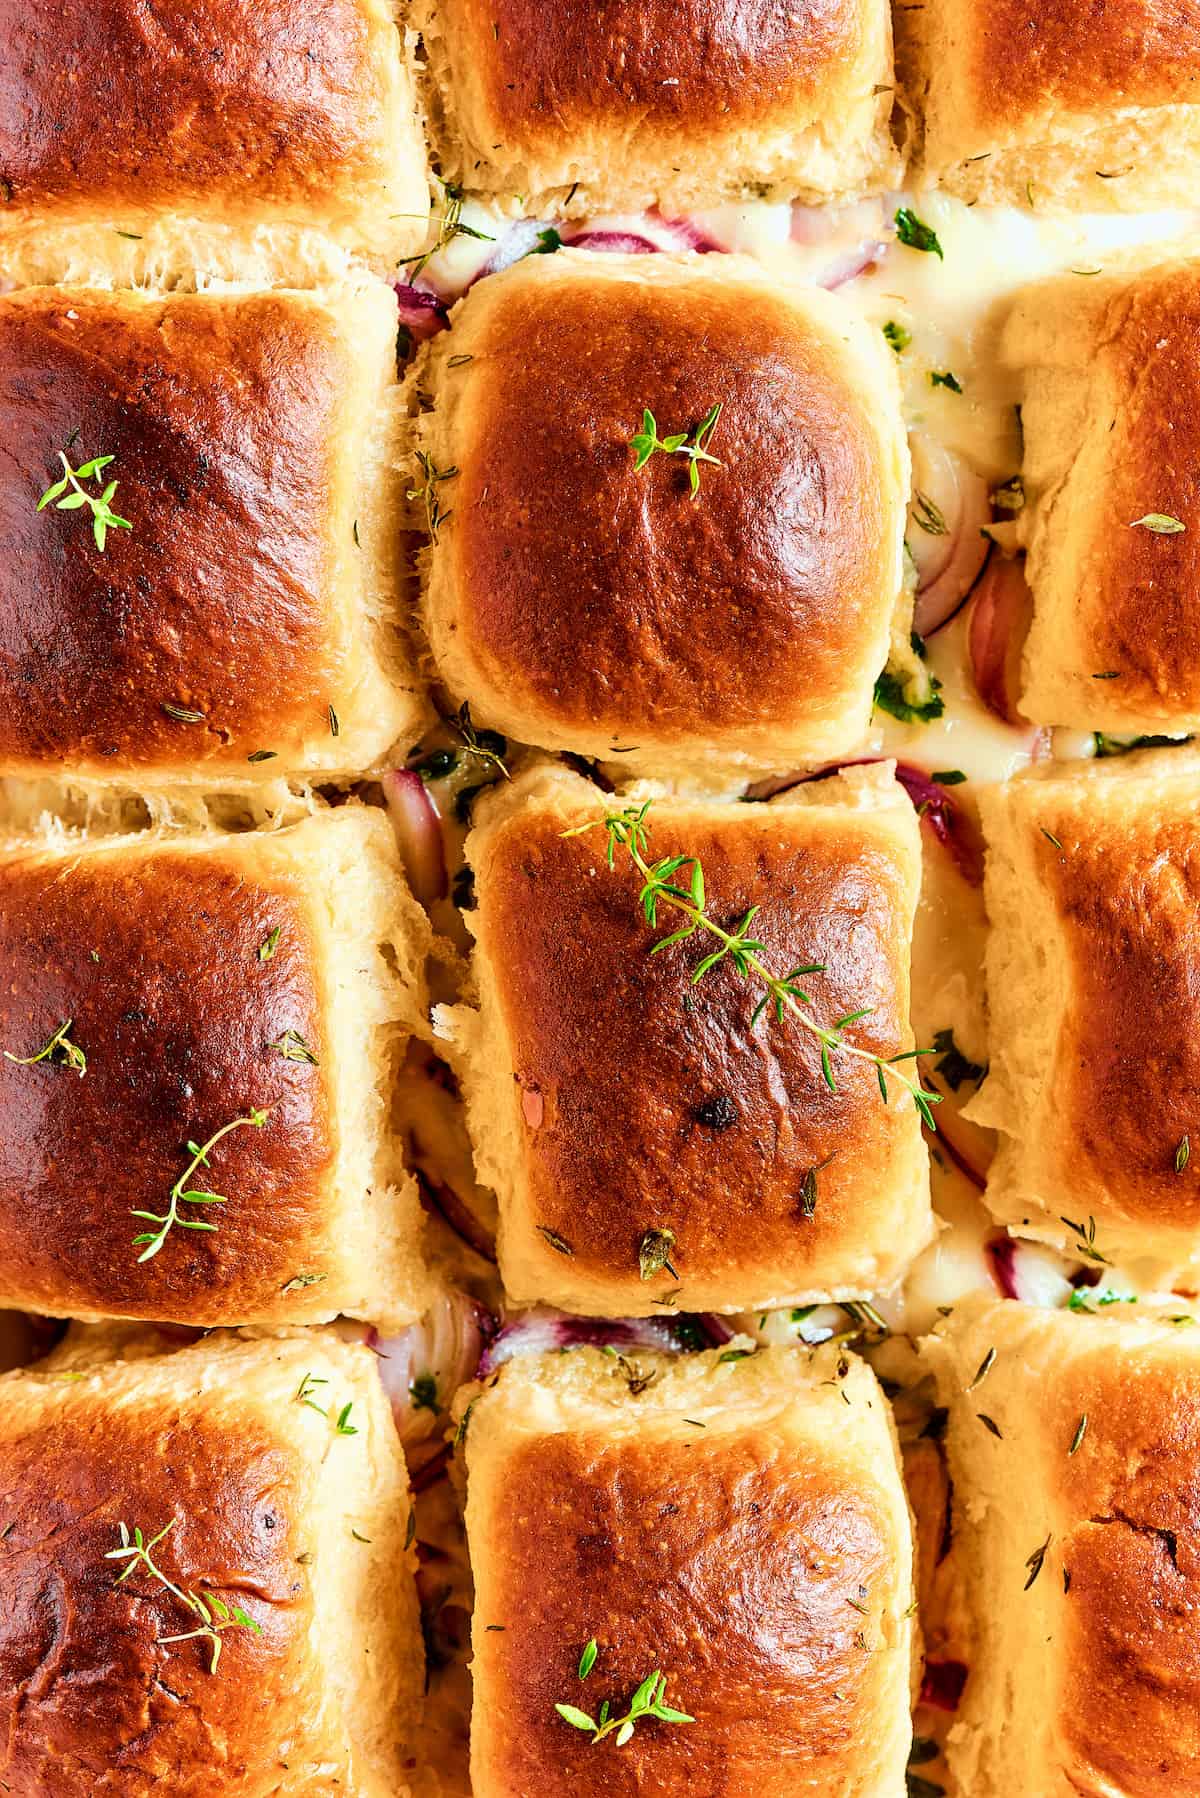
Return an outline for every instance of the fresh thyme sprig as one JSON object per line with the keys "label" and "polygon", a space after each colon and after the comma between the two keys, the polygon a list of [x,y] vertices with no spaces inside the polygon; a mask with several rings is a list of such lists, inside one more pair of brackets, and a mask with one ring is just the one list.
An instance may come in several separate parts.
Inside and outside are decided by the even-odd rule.
{"label": "fresh thyme sprig", "polygon": [[189,1139],[187,1147],[192,1159],[171,1189],[168,1211],[162,1215],[132,1208],[132,1215],[161,1226],[156,1232],[141,1233],[133,1238],[133,1246],[147,1245],[137,1259],[139,1264],[147,1261],[159,1253],[171,1229],[175,1226],[186,1229],[213,1232],[218,1228],[215,1224],[181,1215],[179,1209],[180,1204],[221,1204],[227,1202],[225,1196],[210,1192],[187,1189],[187,1183],[200,1166],[208,1166],[210,1152],[230,1133],[243,1126],[263,1127],[268,1120],[269,1108],[260,1109],[252,1107],[249,1116],[236,1118],[219,1129],[201,1146]]}
{"label": "fresh thyme sprig", "polygon": [[455,478],[459,472],[457,466],[439,470],[428,452],[417,450],[415,456],[424,478],[421,486],[407,490],[408,500],[421,500],[424,505],[428,532],[433,543],[437,544],[439,527],[451,517],[451,511],[443,511],[436,490],[439,483]]}
{"label": "fresh thyme sprig", "polygon": [[152,1552],[176,1524],[173,1518],[147,1542],[140,1527],[135,1527],[131,1536],[124,1522],[119,1523],[121,1546],[105,1553],[105,1560],[124,1560],[128,1563],[115,1581],[116,1586],[125,1582],[139,1567],[143,1567],[177,1599],[200,1619],[199,1627],[185,1632],[156,1638],[157,1642],[165,1645],[201,1638],[211,1642],[210,1674],[215,1674],[222,1647],[221,1635],[226,1629],[243,1628],[262,1634],[261,1625],[240,1606],[228,1602],[217,1594],[184,1590],[173,1582],[152,1559]]}
{"label": "fresh thyme sprig", "polygon": [[85,1052],[68,1038],[73,1020],[67,1018],[39,1051],[28,1057],[21,1057],[4,1050],[4,1058],[19,1066],[32,1066],[45,1061],[68,1067],[78,1072],[81,1078],[85,1075],[87,1064]]}
{"label": "fresh thyme sprig", "polygon": [[700,487],[700,462],[720,467],[720,461],[709,453],[705,446],[711,438],[723,408],[721,403],[716,403],[689,437],[687,432],[675,433],[660,439],[654,413],[644,408],[642,429],[631,436],[629,443],[636,453],[635,472],[642,470],[655,453],[676,454],[688,459],[688,475],[692,500],[698,498]]}
{"label": "fresh thyme sprig", "polygon": [[73,470],[66,454],[60,451],[58,455],[64,470],[63,477],[47,488],[39,498],[36,509],[38,513],[53,502],[57,502],[54,509],[70,511],[89,508],[92,514],[94,539],[98,549],[104,552],[108,528],[132,529],[131,522],[112,511],[111,502],[118,484],[116,480],[109,482],[99,494],[89,494],[80,483],[93,478],[99,484],[100,475],[115,459],[113,455],[95,457]]}
{"label": "fresh thyme sprig", "polygon": [[495,767],[502,778],[512,780],[505,758],[508,746],[506,739],[497,732],[476,729],[471,716],[469,702],[464,702],[456,713],[446,721],[450,729],[459,739],[470,757]]}
{"label": "fresh thyme sprig", "polygon": [[443,187],[443,209],[438,224],[438,235],[433,244],[424,251],[402,260],[397,266],[410,269],[409,282],[421,274],[433,256],[442,251],[458,237],[463,236],[480,241],[494,242],[494,237],[462,222],[461,216],[465,195],[462,188],[447,182]]}
{"label": "fresh thyme sprig", "polygon": [[[597,1719],[569,1704],[556,1703],[554,1708],[563,1720],[577,1729],[591,1731],[593,1745],[616,1731],[616,1747],[623,1747],[633,1735],[637,1722],[650,1718],[674,1724],[687,1724],[696,1721],[692,1716],[667,1706],[664,1702],[666,1675],[656,1669],[641,1684],[630,1701],[627,1713],[620,1717],[610,1716],[610,1700],[603,1700]],[[580,1677],[586,1677],[581,1661]]]}
{"label": "fresh thyme sprig", "polygon": [[[707,914],[703,868],[697,859],[682,854],[648,862],[649,830],[646,820],[651,800],[563,832],[564,837],[582,835],[601,824],[607,833],[607,862],[613,868],[618,847],[625,849],[644,882],[638,898],[648,924],[655,928],[660,904],[684,915],[684,926],[653,943],[649,953],[656,954],[702,930],[716,939],[718,946],[701,960],[692,977],[693,985],[727,958],[741,977],[759,979],[767,990],[750,1017],[752,1030],[769,1005],[780,1023],[788,1011],[819,1042],[822,1074],[829,1091],[837,1090],[831,1057],[839,1052],[873,1064],[884,1103],[889,1102],[888,1073],[908,1091],[924,1125],[936,1131],[932,1108],[942,1098],[896,1070],[898,1063],[934,1053],[933,1049],[914,1049],[886,1059],[845,1040],[845,1029],[872,1013],[871,1006],[846,1014],[831,1025],[821,1024],[805,1010],[815,1002],[797,983],[804,976],[826,972],[824,964],[811,963],[795,968],[785,976],[774,975],[761,959],[766,945],[750,934],[750,926],[761,907],[753,905],[731,932],[726,930]],[[687,889],[675,883],[686,875]]]}

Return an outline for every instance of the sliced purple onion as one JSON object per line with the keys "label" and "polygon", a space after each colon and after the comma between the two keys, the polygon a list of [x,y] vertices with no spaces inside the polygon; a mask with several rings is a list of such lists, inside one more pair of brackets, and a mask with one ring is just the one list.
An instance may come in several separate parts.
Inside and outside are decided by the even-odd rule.
{"label": "sliced purple onion", "polygon": [[834,260],[817,278],[817,283],[821,288],[832,291],[839,288],[873,268],[885,254],[888,246],[882,239],[870,239],[850,248]]}
{"label": "sliced purple onion", "polygon": [[714,239],[697,225],[694,220],[684,217],[667,219],[656,215],[651,215],[664,229],[675,237],[681,248],[700,254],[723,252],[727,247]]}
{"label": "sliced purple onion", "polygon": [[395,830],[401,858],[410,887],[417,900],[426,907],[446,895],[448,885],[440,818],[426,784],[414,770],[396,769],[383,774],[382,785],[386,804]]}
{"label": "sliced purple onion", "polygon": [[1013,1300],[1019,1299],[1016,1272],[1016,1242],[1005,1233],[989,1239],[985,1245],[985,1253],[996,1285],[1003,1297]]}
{"label": "sliced purple onion", "polygon": [[1021,647],[1032,611],[1032,596],[1025,579],[1024,561],[993,554],[973,596],[968,629],[968,653],[977,690],[985,706],[1004,722],[1017,727],[1024,722],[1018,709]]}
{"label": "sliced purple onion", "polygon": [[955,802],[945,787],[936,782],[925,771],[905,762],[897,762],[894,776],[904,788],[923,823],[948,852],[965,881],[972,886],[981,886],[983,878],[983,848],[982,841],[971,819]]}
{"label": "sliced purple onion", "polygon": [[552,222],[532,219],[519,219],[501,233],[493,249],[470,283],[506,269],[530,254],[538,250],[542,234],[554,228]]}
{"label": "sliced purple onion", "polygon": [[597,251],[633,254],[647,254],[658,253],[660,246],[647,237],[636,233],[602,229],[585,230],[569,239],[564,239],[564,247]]}
{"label": "sliced purple onion", "polygon": [[438,1216],[465,1244],[483,1259],[495,1265],[497,1259],[495,1238],[455,1190],[446,1183],[434,1180],[418,1169],[417,1174],[419,1195],[423,1208],[428,1212]]}
{"label": "sliced purple onion", "polygon": [[711,1347],[719,1347],[731,1341],[737,1332],[736,1327],[725,1318],[717,1314],[703,1313],[696,1315],[695,1321]]}
{"label": "sliced purple onion", "polygon": [[400,324],[406,327],[415,341],[425,341],[449,327],[448,309],[437,295],[409,283],[393,283],[397,297]]}
{"label": "sliced purple onion", "polygon": [[389,1399],[397,1431],[406,1444],[428,1439],[446,1427],[450,1401],[458,1388],[473,1378],[480,1359],[496,1331],[496,1322],[489,1312],[468,1294],[452,1289],[439,1297],[418,1324],[384,1339],[372,1330],[366,1340],[378,1358],[380,1377]]}
{"label": "sliced purple onion", "polygon": [[485,1348],[478,1364],[477,1377],[485,1378],[515,1356],[558,1351],[579,1346],[589,1346],[674,1353],[683,1351],[683,1331],[670,1320],[653,1318],[599,1319],[580,1317],[540,1306],[512,1317]]}
{"label": "sliced purple onion", "polygon": [[[980,580],[993,547],[984,533],[991,520],[990,500],[986,482],[960,462],[954,513],[945,515],[951,534],[948,553],[937,574],[919,582],[914,610],[914,628],[924,639],[933,636],[956,616]],[[907,540],[911,546],[920,526],[910,524]]]}

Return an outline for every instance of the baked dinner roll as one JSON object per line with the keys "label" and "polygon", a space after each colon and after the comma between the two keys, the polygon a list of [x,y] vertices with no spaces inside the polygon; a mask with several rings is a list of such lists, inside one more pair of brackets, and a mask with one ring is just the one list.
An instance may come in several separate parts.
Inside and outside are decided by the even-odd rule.
{"label": "baked dinner roll", "polygon": [[951,1558],[969,1626],[968,1676],[947,1749],[956,1791],[978,1798],[1076,1798],[1082,1793],[1127,1798],[1181,1798],[1200,1789],[1200,1666],[1195,1629],[1200,1533],[1195,1505],[1200,1458],[1200,1342],[1184,1301],[1162,1310],[1120,1304],[1083,1317],[979,1296],[961,1301],[928,1350],[949,1415],[945,1438],[953,1496]]}
{"label": "baked dinner roll", "polygon": [[[676,1798],[683,1792],[767,1798],[900,1798],[905,1789],[914,1649],[912,1536],[888,1406],[868,1366],[832,1345],[812,1353],[774,1348],[737,1360],[730,1352],[630,1361],[589,1349],[511,1361],[467,1418],[467,1526],[476,1592],[473,1625],[472,1788],[476,1798]],[[614,1727],[655,1669],[666,1682],[661,1704],[688,1721],[641,1716],[627,1741]],[[560,1713],[558,1705],[611,1725],[602,1740]]]}
{"label": "baked dinner roll", "polygon": [[1182,260],[1162,267],[1039,283],[1019,301],[1006,331],[1004,358],[1021,372],[1029,574],[1036,602],[1025,656],[1022,710],[1033,722],[1130,732],[1200,730],[1200,504],[1195,466],[1200,444],[1200,260]]}
{"label": "baked dinner roll", "polygon": [[1094,1223],[1093,1259],[1147,1258],[1190,1275],[1200,1269],[1200,1136],[1195,1099],[1200,1073],[1195,993],[1200,971],[1196,892],[1200,871],[1200,756],[1182,747],[1022,778],[983,789],[979,797],[987,844],[985,892],[991,927],[987,956],[991,1070],[968,1115],[1003,1132],[985,1196],[996,1218],[1076,1251]]}
{"label": "baked dinner roll", "polygon": [[422,0],[417,12],[430,62],[433,152],[444,176],[466,187],[521,200],[531,213],[565,202],[574,211],[639,211],[656,205],[677,210],[732,197],[826,198],[896,183],[900,165],[888,131],[894,93],[891,17],[884,0],[686,0],[604,0],[586,9],[559,2],[551,12],[526,0]]}
{"label": "baked dinner roll", "polygon": [[[309,773],[327,777],[368,768],[419,715],[411,670],[395,641],[394,519],[388,516],[395,409],[395,305],[384,285],[373,284],[323,293],[166,296],[70,289],[28,290],[0,297],[0,533],[9,549],[0,603],[0,773],[132,778],[143,786]],[[108,461],[70,484],[65,468],[88,470],[96,457]],[[97,516],[114,481],[106,508],[129,527]],[[38,511],[39,496],[67,485]]]}
{"label": "baked dinner roll", "polygon": [[3,1781],[19,1798],[74,1798],[89,1790],[124,1798],[159,1792],[180,1798],[236,1792],[240,1798],[403,1798],[419,1714],[423,1659],[413,1575],[408,1484],[404,1460],[370,1351],[312,1331],[290,1339],[251,1342],[220,1336],[158,1358],[134,1352],[58,1370],[55,1357],[0,1380],[0,1493],[5,1519],[0,1541],[0,1712],[4,1726]]}
{"label": "baked dinner roll", "polygon": [[117,231],[157,231],[164,248],[171,242],[162,225],[183,228],[196,219],[211,227],[284,241],[299,227],[316,226],[348,246],[390,259],[421,242],[429,207],[425,159],[412,82],[388,0],[153,0],[0,0],[0,39],[7,47],[0,80],[0,242],[23,231],[91,227],[96,244]]}
{"label": "baked dinner roll", "polygon": [[[645,795],[611,799],[565,770],[519,779],[493,802],[482,802],[466,851],[476,879],[478,1012],[464,1006],[438,1016],[458,1047],[479,1174],[500,1197],[500,1266],[509,1297],[597,1315],[653,1314],[667,1301],[687,1310],[732,1310],[872,1292],[891,1283],[931,1236],[927,1169],[917,1112],[893,1068],[885,1104],[872,1058],[909,1052],[909,950],[920,864],[917,818],[884,766],[803,787],[771,806],[654,801],[642,822],[646,858],[698,858],[708,916],[733,933],[747,912],[766,968],[780,977],[799,969],[812,1021],[829,1027],[856,1013],[823,1078],[820,1041],[786,1008],[780,1022],[763,979],[727,959],[702,974],[701,960],[722,946],[706,929],[660,952],[653,947],[687,921],[664,900],[651,927],[638,900],[644,880],[624,846],[607,863],[604,813],[640,807]],[[690,892],[691,862],[676,876]]]}
{"label": "baked dinner roll", "polygon": [[140,1317],[194,1324],[321,1320],[343,1312],[383,1324],[411,1322],[425,1303],[418,1204],[412,1180],[400,1170],[388,1123],[388,1088],[396,1050],[420,1015],[427,922],[403,885],[389,825],[380,813],[350,806],[273,834],[171,839],[155,835],[11,846],[0,849],[0,1200],[0,1305],[80,1318]]}
{"label": "baked dinner roll", "polygon": [[[473,289],[417,377],[436,402],[421,424],[434,534],[424,599],[428,632],[442,679],[482,722],[544,747],[619,759],[622,770],[692,777],[709,770],[785,768],[850,752],[862,740],[893,627],[907,639],[912,597],[902,594],[902,546],[909,462],[892,352],[836,298],[811,288],[781,286],[744,258],[560,254],[521,263]],[[718,404],[721,413],[702,445],[720,466],[661,451],[639,470],[631,440],[650,410],[663,438],[695,433]]]}
{"label": "baked dinner roll", "polygon": [[1160,0],[1108,0],[1099,8],[1089,0],[998,0],[985,7],[972,0],[925,0],[922,5],[897,8],[902,81],[924,137],[916,158],[916,180],[940,185],[968,200],[1081,210],[1194,204],[1194,165],[1200,150],[1200,14],[1193,5]]}

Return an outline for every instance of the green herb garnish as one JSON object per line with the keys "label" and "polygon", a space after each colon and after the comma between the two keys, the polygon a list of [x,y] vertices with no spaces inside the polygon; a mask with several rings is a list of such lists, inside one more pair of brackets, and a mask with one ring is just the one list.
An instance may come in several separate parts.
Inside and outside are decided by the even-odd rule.
{"label": "green herb garnish", "polygon": [[438,224],[438,234],[433,244],[423,252],[401,260],[399,264],[401,268],[411,267],[410,282],[421,274],[432,257],[446,248],[459,237],[463,236],[480,241],[494,242],[493,236],[463,223],[461,217],[465,194],[461,188],[451,183],[443,183],[443,209]]}
{"label": "green herb garnish", "polygon": [[935,388],[943,387],[960,396],[963,392],[963,388],[955,375],[948,371],[942,372],[930,371],[930,385]]}
{"label": "green herb garnish", "polygon": [[58,1028],[45,1044],[33,1055],[26,1057],[17,1056],[6,1050],[3,1054],[5,1059],[19,1066],[33,1066],[44,1061],[68,1067],[77,1072],[81,1078],[86,1074],[87,1060],[83,1049],[71,1041],[69,1035],[73,1020],[68,1018]]}
{"label": "green herb garnish", "polygon": [[107,532],[111,528],[132,529],[131,522],[113,512],[110,504],[119,483],[115,480],[109,482],[98,495],[86,492],[80,483],[94,479],[99,486],[99,476],[116,458],[112,455],[95,457],[73,470],[65,453],[59,451],[59,457],[64,469],[64,476],[45,490],[38,500],[36,509],[38,513],[53,502],[57,510],[70,511],[88,508],[92,515],[94,541],[98,549],[104,552]]}
{"label": "green herb garnish", "polygon": [[706,450],[705,445],[710,441],[722,411],[722,403],[716,403],[689,437],[686,432],[676,433],[660,439],[654,413],[644,408],[642,429],[631,436],[628,444],[636,450],[635,472],[642,470],[655,453],[678,454],[688,459],[688,476],[692,500],[698,499],[700,487],[700,463],[705,463],[718,467],[722,464]]}
{"label": "green herb garnish", "polygon": [[898,238],[901,243],[918,251],[934,254],[944,262],[944,254],[936,233],[909,208],[901,207],[895,212],[894,219]]}
{"label": "green herb garnish", "polygon": [[437,544],[439,529],[452,516],[451,512],[442,509],[437,492],[438,485],[459,475],[457,466],[439,470],[428,453],[418,450],[414,454],[424,479],[419,487],[406,490],[409,501],[420,499],[424,505],[428,533],[433,543]]}
{"label": "green herb garnish", "polygon": [[246,1628],[257,1634],[262,1634],[261,1626],[240,1606],[229,1603],[214,1592],[186,1591],[171,1581],[152,1558],[152,1552],[174,1526],[177,1519],[173,1519],[147,1542],[140,1528],[135,1527],[132,1536],[123,1521],[119,1525],[122,1546],[105,1553],[105,1560],[124,1560],[128,1563],[114,1583],[119,1586],[141,1566],[181,1603],[200,1619],[199,1627],[182,1633],[155,1638],[159,1644],[171,1644],[201,1638],[211,1643],[210,1675],[216,1673],[222,1646],[221,1633],[232,1628]]}
{"label": "green herb garnish", "polygon": [[426,1409],[436,1414],[441,1408],[438,1401],[437,1382],[432,1374],[427,1373],[417,1376],[410,1385],[409,1391],[415,1410]]}
{"label": "green herb garnish", "polygon": [[1155,535],[1173,535],[1185,532],[1187,527],[1184,523],[1174,516],[1158,513],[1149,513],[1130,523],[1129,528],[1143,527]]}
{"label": "green herb garnish", "polygon": [[260,963],[266,963],[273,958],[277,950],[281,936],[281,926],[276,925],[270,932],[257,949],[257,957]]}
{"label": "green herb garnish", "polygon": [[900,354],[911,344],[912,338],[911,332],[903,325],[895,321],[889,321],[881,327],[886,340],[896,353]]}
{"label": "green herb garnish", "polygon": [[640,1279],[647,1282],[665,1269],[674,1278],[680,1278],[670,1259],[676,1239],[674,1232],[668,1229],[649,1229],[641,1236],[638,1246],[638,1256]]}
{"label": "green herb garnish", "polygon": [[664,1702],[666,1676],[656,1669],[640,1685],[630,1701],[628,1710],[623,1717],[610,1716],[610,1701],[605,1700],[596,1719],[574,1706],[560,1703],[553,1707],[560,1717],[574,1728],[592,1732],[593,1743],[598,1743],[611,1733],[616,1732],[616,1747],[622,1747],[630,1740],[638,1723],[650,1718],[673,1724],[689,1724],[696,1720],[689,1715],[669,1707]]}
{"label": "green herb garnish", "polygon": [[952,1029],[945,1029],[934,1034],[932,1046],[941,1058],[934,1063],[934,1071],[952,1091],[957,1092],[964,1083],[980,1085],[988,1070],[987,1065],[975,1064],[957,1048]]}
{"label": "green herb garnish", "polygon": [[[612,869],[618,847],[625,850],[643,882],[638,899],[648,926],[657,927],[660,905],[683,915],[683,927],[651,944],[652,956],[703,932],[716,939],[717,947],[703,957],[692,975],[693,986],[726,959],[740,977],[757,979],[767,990],[750,1017],[752,1031],[769,1007],[780,1024],[788,1012],[819,1042],[822,1076],[831,1093],[837,1090],[832,1063],[833,1054],[847,1054],[874,1066],[882,1098],[888,1102],[888,1073],[908,1091],[923,1122],[935,1130],[932,1107],[941,1099],[897,1070],[897,1064],[934,1051],[912,1049],[886,1059],[845,1040],[845,1029],[873,1012],[870,1007],[851,1012],[827,1026],[807,1014],[815,1000],[797,984],[801,978],[826,972],[824,964],[806,963],[782,977],[771,972],[761,959],[766,946],[749,933],[760,906],[752,906],[731,932],[707,914],[703,869],[698,859],[684,855],[669,856],[652,864],[648,863],[649,827],[646,822],[650,800],[563,832],[564,837],[584,835],[600,824],[607,833],[607,863]],[[654,1238],[674,1240],[670,1232],[649,1231],[641,1242]]]}
{"label": "green herb garnish", "polygon": [[214,1232],[218,1226],[207,1221],[181,1216],[179,1205],[224,1204],[226,1197],[211,1192],[188,1189],[187,1182],[200,1167],[209,1165],[210,1152],[230,1133],[243,1126],[262,1128],[268,1122],[269,1108],[252,1108],[248,1116],[236,1118],[219,1129],[201,1146],[189,1140],[187,1146],[191,1159],[183,1173],[171,1188],[168,1212],[162,1215],[131,1208],[131,1215],[161,1226],[156,1232],[141,1233],[133,1239],[133,1246],[147,1245],[137,1259],[139,1264],[147,1261],[159,1253],[171,1229],[175,1226],[186,1229]]}
{"label": "green herb garnish", "polygon": [[1077,1252],[1085,1258],[1099,1264],[1109,1265],[1107,1258],[1096,1248],[1096,1225],[1094,1217],[1089,1216],[1085,1224],[1073,1221],[1062,1215],[1060,1219],[1077,1238],[1075,1246]]}
{"label": "green herb garnish", "polygon": [[267,1046],[277,1051],[285,1061],[303,1062],[312,1065],[318,1065],[318,1056],[314,1053],[300,1033],[289,1027],[274,1041]]}

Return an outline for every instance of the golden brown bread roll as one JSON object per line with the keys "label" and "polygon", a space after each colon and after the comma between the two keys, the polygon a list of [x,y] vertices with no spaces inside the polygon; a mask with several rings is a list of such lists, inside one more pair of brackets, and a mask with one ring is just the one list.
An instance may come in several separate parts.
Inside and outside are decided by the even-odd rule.
{"label": "golden brown bread roll", "polygon": [[[621,769],[663,775],[793,766],[850,752],[862,739],[893,628],[907,639],[912,599],[902,593],[902,546],[909,466],[893,357],[882,339],[836,299],[812,288],[778,286],[746,259],[562,254],[523,262],[472,291],[417,377],[436,402],[421,424],[423,450],[440,479],[432,491],[441,513],[427,568],[425,619],[441,677],[483,723],[548,748],[621,758]],[[639,472],[630,440],[650,409],[663,436],[696,429],[717,404],[723,409],[705,445],[721,466],[702,465],[694,496],[684,457],[660,452]]]}
{"label": "golden brown bread roll", "polygon": [[[500,1265],[509,1297],[602,1316],[654,1312],[674,1293],[683,1310],[731,1310],[870,1292],[891,1283],[930,1237],[927,1158],[912,1100],[893,1082],[885,1105],[871,1061],[835,1053],[832,1092],[822,1076],[819,1042],[790,1015],[753,1017],[766,989],[725,962],[692,983],[703,955],[719,945],[705,934],[651,956],[651,946],[682,921],[666,909],[651,929],[638,905],[642,879],[624,852],[607,866],[604,830],[563,835],[605,815],[605,797],[577,775],[556,771],[521,778],[479,813],[466,850],[476,878],[476,968],[481,1008],[439,1014],[458,1047],[480,1175],[500,1196]],[[822,1024],[871,1008],[846,1034],[857,1048],[889,1057],[909,1049],[909,947],[920,865],[916,818],[886,769],[865,769],[802,789],[771,807],[656,801],[647,818],[650,856],[689,855],[702,861],[709,914],[732,925],[754,904],[753,928],[774,971],[824,965],[801,981]],[[671,1237],[665,1261],[645,1251]]]}
{"label": "golden brown bread roll", "polygon": [[1113,1305],[1084,1317],[975,1295],[961,1302],[926,1350],[949,1414],[946,1438],[953,1495],[951,1560],[970,1626],[969,1672],[947,1749],[956,1789],[977,1798],[1077,1798],[1084,1793],[1128,1798],[1190,1798],[1200,1790],[1200,1666],[1194,1622],[1198,1591],[1196,1484],[1200,1475],[1200,1341],[1185,1300],[1162,1309]]}
{"label": "golden brown bread roll", "polygon": [[[428,924],[404,887],[389,826],[381,813],[346,806],[275,834],[164,839],[154,835],[5,847],[0,854],[0,1049],[1,1304],[74,1317],[127,1316],[206,1324],[326,1319],[341,1311],[379,1322],[410,1323],[425,1302],[419,1210],[413,1183],[397,1166],[386,1110],[394,1047],[419,1018]],[[224,1195],[221,1206],[179,1200],[160,1249],[146,1261],[134,1239],[161,1226],[136,1214],[170,1215],[175,1188]],[[211,1143],[210,1160],[196,1163],[189,1146]]]}
{"label": "golden brown bread roll", "polygon": [[1200,445],[1200,260],[1186,259],[1149,269],[1136,265],[1082,279],[1074,275],[1032,287],[1019,299],[1005,333],[1004,358],[1019,373],[1023,403],[1029,575],[1036,603],[1024,660],[1022,710],[1032,721],[1130,733],[1200,730],[1200,630],[1195,599],[1200,586],[1200,507],[1196,502],[1195,464]]}
{"label": "golden brown bread roll", "polygon": [[[2,1378],[0,1582],[0,1778],[16,1798],[74,1798],[89,1790],[117,1798],[237,1793],[242,1798],[403,1798],[419,1712],[423,1658],[408,1536],[410,1504],[404,1460],[371,1353],[322,1331],[255,1343],[218,1335],[172,1354],[148,1355],[148,1344],[58,1363],[58,1356]],[[122,1527],[140,1533],[159,1576],[140,1558],[121,1557]],[[210,1637],[187,1595],[196,1594],[221,1627]],[[217,1601],[250,1620],[222,1625]]]}
{"label": "golden brown bread roll", "polygon": [[1034,204],[1035,208],[1134,209],[1194,203],[1193,169],[1200,150],[1200,13],[1190,0],[1108,0],[1099,8],[1088,0],[995,0],[985,7],[972,0],[924,0],[924,4],[897,8],[898,52],[903,86],[919,121],[916,179],[947,188],[971,202]]}
{"label": "golden brown bread roll", "polygon": [[1196,929],[1200,849],[1200,756],[1181,747],[1057,770],[985,788],[980,794],[987,849],[985,892],[991,927],[987,956],[991,1066],[970,1115],[1002,1132],[985,1200],[998,1219],[1079,1252],[1081,1227],[1094,1220],[1097,1250],[1108,1259],[1145,1258],[1191,1279],[1200,1263],[1200,1152],[1195,1099],[1200,1070],[1194,1006],[1200,951]]}
{"label": "golden brown bread roll", "polygon": [[294,245],[297,227],[316,226],[350,246],[390,260],[421,241],[428,204],[424,148],[401,40],[385,0],[117,0],[1,0],[0,33],[6,54],[0,70],[0,241],[62,227],[97,248],[117,232],[155,232],[163,248],[172,240],[160,227],[198,219],[213,230],[273,238],[279,248]]}
{"label": "golden brown bread roll", "polygon": [[[395,306],[381,282],[322,293],[151,296],[77,289],[29,290],[0,297],[0,424],[7,449],[0,475],[0,532],[9,549],[0,615],[0,773],[80,775],[147,786],[352,772],[370,767],[420,714],[413,673],[395,636],[394,520],[388,514],[395,393]],[[64,454],[75,469],[104,454],[112,462],[79,485],[95,500],[116,480],[110,506],[131,527],[110,526],[102,550],[95,539],[92,510],[37,509],[39,496],[64,477]]]}
{"label": "golden brown bread roll", "polygon": [[[472,1781],[475,1798],[633,1798],[675,1798],[684,1791],[752,1798],[901,1798],[911,1731],[909,1701],[914,1649],[912,1535],[888,1407],[867,1366],[832,1345],[811,1354],[776,1348],[740,1360],[708,1352],[652,1367],[652,1358],[621,1362],[594,1350],[511,1361],[467,1420],[467,1526],[474,1571]],[[612,1731],[598,1744],[555,1712],[561,1702],[596,1718],[604,1701],[618,1720],[641,1682],[656,1668],[666,1677],[665,1705],[694,1719],[686,1724],[643,1719],[623,1745]],[[581,1652],[595,1639],[595,1666],[580,1679]]]}
{"label": "golden brown bread roll", "polygon": [[603,0],[586,10],[560,3],[550,8],[524,0],[424,0],[417,13],[430,59],[433,151],[444,175],[466,187],[520,200],[534,214],[549,207],[606,212],[711,205],[722,198],[770,195],[818,199],[885,186],[898,178],[899,162],[888,132],[894,89],[891,18],[884,0],[688,0]]}

